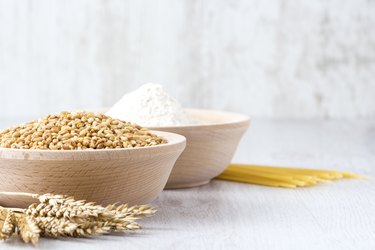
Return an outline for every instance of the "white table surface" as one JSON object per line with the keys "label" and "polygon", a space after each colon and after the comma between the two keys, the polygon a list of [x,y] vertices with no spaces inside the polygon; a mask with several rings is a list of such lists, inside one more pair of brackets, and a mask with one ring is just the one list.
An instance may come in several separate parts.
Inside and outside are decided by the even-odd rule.
{"label": "white table surface", "polygon": [[[41,239],[38,248],[43,249],[259,249],[375,249],[375,184],[372,178],[368,180],[344,180],[308,188],[290,189],[282,189],[219,181],[214,181],[205,186],[182,190],[164,191],[153,204],[159,209],[155,217],[141,221],[144,230],[125,236],[121,234],[104,236],[93,239]],[[375,121],[338,121],[260,120],[255,119],[251,128],[242,141],[234,160],[238,162],[347,170],[371,176],[375,176]],[[29,245],[25,245],[16,238],[0,244],[0,249],[18,249],[25,248],[36,249]],[[4,121],[0,126],[5,127]]]}

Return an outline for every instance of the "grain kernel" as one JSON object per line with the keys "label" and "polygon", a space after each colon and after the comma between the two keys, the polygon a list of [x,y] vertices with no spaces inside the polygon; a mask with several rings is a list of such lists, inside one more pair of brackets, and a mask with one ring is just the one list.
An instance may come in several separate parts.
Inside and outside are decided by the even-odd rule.
{"label": "grain kernel", "polygon": [[5,130],[0,132],[0,147],[4,148],[33,149],[66,150],[80,150],[91,149],[114,148],[127,148],[151,146],[166,143],[165,139],[151,133],[147,129],[135,124],[111,118],[102,114],[96,114],[89,112],[78,112],[74,113],[66,112],[62,112],[59,114],[53,115],[49,115],[44,118],[37,121],[32,121],[14,128]]}

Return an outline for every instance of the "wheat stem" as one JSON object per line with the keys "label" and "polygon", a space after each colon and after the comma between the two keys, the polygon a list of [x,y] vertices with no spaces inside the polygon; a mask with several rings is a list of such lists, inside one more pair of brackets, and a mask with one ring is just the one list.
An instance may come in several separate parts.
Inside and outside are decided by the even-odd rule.
{"label": "wheat stem", "polygon": [[10,192],[0,191],[0,195],[13,196],[25,196],[34,198],[38,198],[40,196],[37,194],[32,193],[20,192]]}

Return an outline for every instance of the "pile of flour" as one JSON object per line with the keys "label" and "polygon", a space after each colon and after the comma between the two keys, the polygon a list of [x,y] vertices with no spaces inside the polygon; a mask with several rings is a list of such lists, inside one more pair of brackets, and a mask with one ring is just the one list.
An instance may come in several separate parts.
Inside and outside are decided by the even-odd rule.
{"label": "pile of flour", "polygon": [[197,123],[181,106],[177,101],[166,93],[161,85],[151,83],[147,83],[134,91],[124,95],[106,114],[114,118],[132,122],[145,127],[151,127],[195,124]]}

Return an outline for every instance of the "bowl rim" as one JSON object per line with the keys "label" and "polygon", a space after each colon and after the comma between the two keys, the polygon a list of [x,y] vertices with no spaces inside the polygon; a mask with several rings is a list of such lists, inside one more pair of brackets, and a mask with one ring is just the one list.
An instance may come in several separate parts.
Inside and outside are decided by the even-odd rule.
{"label": "bowl rim", "polygon": [[157,126],[144,126],[152,130],[164,129],[162,130],[181,128],[181,129],[198,128],[222,128],[220,127],[226,128],[229,126],[242,126],[246,127],[249,126],[251,119],[248,115],[240,113],[224,111],[220,110],[208,109],[200,109],[188,108],[184,110],[191,114],[198,113],[207,113],[213,115],[222,115],[235,117],[236,119],[232,121],[224,122],[218,122],[214,123],[214,122],[210,123],[210,122],[206,123],[190,124],[179,125]]}
{"label": "bowl rim", "polygon": [[25,149],[4,148],[0,148],[0,159],[13,159],[36,160],[93,160],[108,159],[115,155],[122,155],[122,157],[137,158],[146,157],[150,157],[150,155],[158,155],[170,152],[179,151],[184,149],[186,145],[186,138],[182,135],[175,133],[162,131],[150,130],[151,132],[167,139],[167,143],[152,146],[132,148],[102,149],[71,150],[67,150]]}

